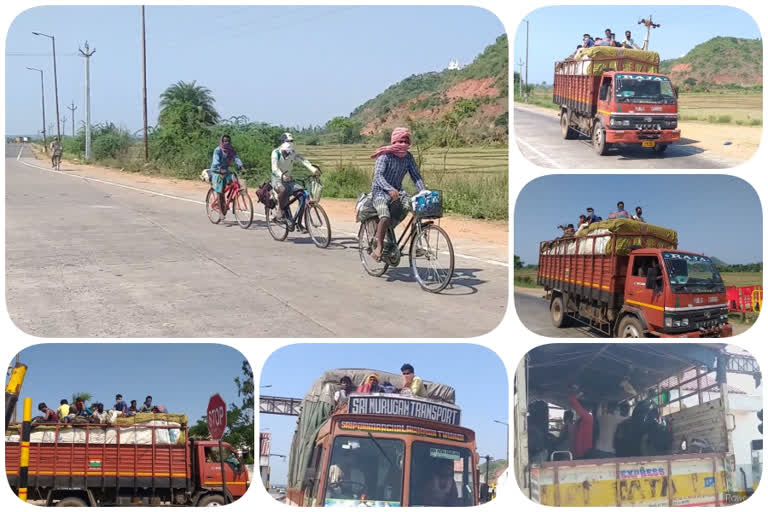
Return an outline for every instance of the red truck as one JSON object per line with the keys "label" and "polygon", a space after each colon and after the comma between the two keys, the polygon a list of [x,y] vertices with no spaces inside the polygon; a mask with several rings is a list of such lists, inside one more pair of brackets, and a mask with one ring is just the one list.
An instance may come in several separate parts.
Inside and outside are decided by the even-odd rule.
{"label": "red truck", "polygon": [[[618,233],[599,228],[603,223],[592,224],[597,229],[583,236],[567,237],[540,243],[537,283],[546,289],[553,324],[559,328],[566,327],[573,321],[580,322],[610,337],[726,337],[732,335],[732,328],[728,321],[728,305],[724,283],[711,259],[699,254],[677,250],[677,235],[672,231],[634,221],[624,221],[622,225],[630,230]],[[664,231],[674,233],[674,239],[662,235]]]}
{"label": "red truck", "polygon": [[656,52],[608,47],[594,47],[580,51],[573,57],[556,63],[553,86],[553,102],[560,108],[560,124],[563,138],[572,139],[582,134],[592,139],[594,152],[605,156],[611,147],[622,145],[638,145],[651,148],[660,153],[665,151],[668,145],[679,141],[677,91],[669,77],[658,73],[659,57]]}
{"label": "red truck", "polygon": [[[29,500],[39,500],[47,506],[100,506],[153,505],[168,504],[194,506],[210,506],[223,505],[244,495],[248,487],[248,471],[228,443],[223,443],[226,496],[223,490],[217,441],[189,440],[187,426],[118,426],[99,424],[54,424],[33,428],[29,452],[28,480]],[[10,440],[6,432],[5,463],[8,481],[12,489],[17,493],[20,462],[20,444],[18,440]],[[172,428],[180,434],[175,442],[161,442],[168,438]],[[41,441],[35,441],[35,430],[45,429]],[[143,440],[136,432],[137,428],[148,440]]]}

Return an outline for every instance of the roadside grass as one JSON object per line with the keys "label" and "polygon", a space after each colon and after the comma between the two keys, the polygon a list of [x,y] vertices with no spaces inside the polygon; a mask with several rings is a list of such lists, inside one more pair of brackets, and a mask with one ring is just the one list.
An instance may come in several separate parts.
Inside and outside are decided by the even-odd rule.
{"label": "roadside grass", "polygon": [[535,268],[526,267],[521,269],[514,269],[514,286],[522,287],[527,288],[543,288],[536,283],[537,275],[537,269]]}

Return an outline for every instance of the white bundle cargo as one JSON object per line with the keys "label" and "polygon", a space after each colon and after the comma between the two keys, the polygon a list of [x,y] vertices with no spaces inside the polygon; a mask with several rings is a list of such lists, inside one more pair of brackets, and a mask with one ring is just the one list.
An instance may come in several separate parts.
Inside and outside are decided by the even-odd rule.
{"label": "white bundle cargo", "polygon": [[[151,445],[154,431],[155,444],[160,445],[178,444],[183,436],[180,423],[157,420],[151,421],[128,426],[108,426],[88,425],[87,430],[85,424],[72,426],[60,424],[57,432],[54,425],[37,426],[33,428],[29,438],[32,443],[86,443],[86,435],[88,444],[118,444],[118,430],[120,439],[119,444],[134,445]],[[5,442],[20,442],[20,437],[18,432],[6,434]],[[151,428],[149,427],[173,427],[171,428]]]}

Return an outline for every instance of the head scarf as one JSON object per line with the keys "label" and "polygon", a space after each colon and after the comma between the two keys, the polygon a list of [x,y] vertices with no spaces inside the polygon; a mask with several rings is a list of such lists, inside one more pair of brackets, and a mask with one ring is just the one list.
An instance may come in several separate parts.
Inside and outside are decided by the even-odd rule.
{"label": "head scarf", "polygon": [[294,152],[294,143],[291,141],[286,141],[281,144],[278,149],[283,152],[285,152],[289,154]]}
{"label": "head scarf", "polygon": [[[224,135],[220,139],[220,148],[224,154],[228,162],[234,159],[236,152],[231,143],[224,143]],[[230,136],[225,136],[228,138]]]}
{"label": "head scarf", "polygon": [[391,144],[387,146],[382,146],[370,157],[374,159],[383,154],[390,153],[399,158],[404,158],[408,153],[410,146],[410,142],[407,143],[403,141],[406,139],[410,141],[410,133],[408,129],[404,127],[398,127],[393,130],[391,137]]}
{"label": "head scarf", "polygon": [[[362,383],[358,386],[357,391],[359,393],[366,393],[377,392],[379,389],[379,383],[378,385],[379,380],[378,375],[374,374],[369,374],[371,375],[366,376]],[[376,379],[376,385],[369,382],[372,377]]]}

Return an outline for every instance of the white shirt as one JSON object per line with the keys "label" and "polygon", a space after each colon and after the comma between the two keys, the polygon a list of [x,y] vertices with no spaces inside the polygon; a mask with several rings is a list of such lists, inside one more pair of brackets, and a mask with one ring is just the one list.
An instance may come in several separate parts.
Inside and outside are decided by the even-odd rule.
{"label": "white shirt", "polygon": [[635,214],[633,214],[632,217],[633,220],[636,220],[644,223],[646,222],[642,216]]}
{"label": "white shirt", "polygon": [[290,181],[291,177],[290,174],[293,168],[294,162],[300,162],[313,173],[315,172],[315,168],[310,162],[294,151],[290,153],[287,157],[283,157],[282,153],[279,148],[274,150],[271,155],[271,176],[273,181],[277,181],[281,180],[286,181]]}
{"label": "white shirt", "polygon": [[616,453],[613,444],[614,438],[618,425],[628,418],[626,418],[617,414],[602,414],[597,417],[597,421],[599,426],[599,435],[594,448],[603,452]]}
{"label": "white shirt", "polygon": [[631,37],[622,41],[622,46],[626,47],[630,47],[636,49],[642,49],[642,47],[638,46]]}
{"label": "white shirt", "polygon": [[336,391],[334,395],[334,403],[337,404],[345,400],[347,397],[346,391],[343,389]]}

